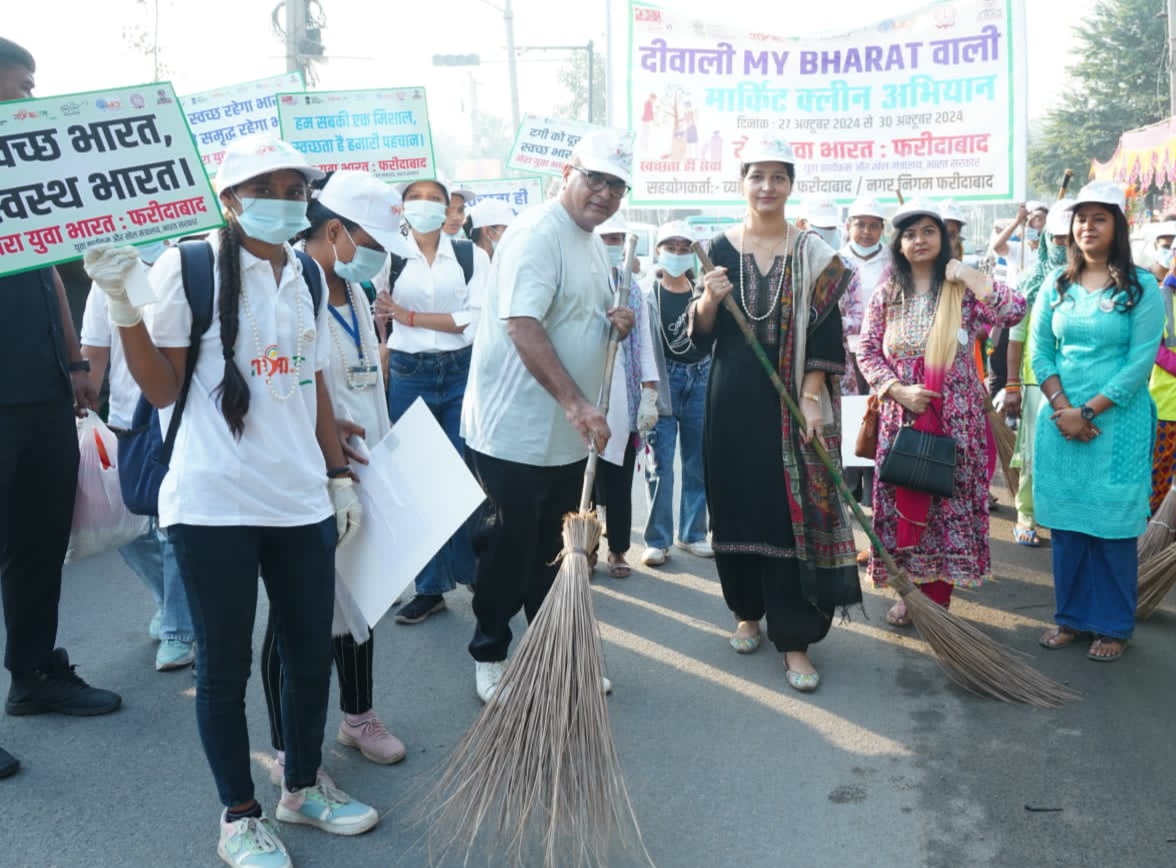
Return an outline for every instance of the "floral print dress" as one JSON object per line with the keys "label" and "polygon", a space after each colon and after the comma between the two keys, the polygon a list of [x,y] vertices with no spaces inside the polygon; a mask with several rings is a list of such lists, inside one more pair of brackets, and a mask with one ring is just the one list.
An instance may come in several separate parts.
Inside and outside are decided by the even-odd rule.
{"label": "floral print dress", "polygon": [[[1021,320],[1026,308],[1023,296],[997,282],[986,303],[967,290],[962,303],[961,344],[945,380],[943,408],[944,431],[957,443],[954,496],[934,499],[919,545],[896,552],[897,523],[896,488],[875,478],[873,514],[874,529],[899,566],[917,585],[942,580],[959,587],[978,587],[990,576],[986,407],[986,393],[976,373],[969,349],[976,337],[991,326],[1009,327]],[[857,362],[872,391],[879,392],[895,380],[904,385],[923,384],[926,341],[934,318],[936,295],[904,299],[893,284],[886,284],[873,294],[866,311]],[[893,399],[881,401],[876,465],[880,468],[901,427],[916,418]],[[868,574],[879,588],[887,583],[886,566],[872,552]]]}

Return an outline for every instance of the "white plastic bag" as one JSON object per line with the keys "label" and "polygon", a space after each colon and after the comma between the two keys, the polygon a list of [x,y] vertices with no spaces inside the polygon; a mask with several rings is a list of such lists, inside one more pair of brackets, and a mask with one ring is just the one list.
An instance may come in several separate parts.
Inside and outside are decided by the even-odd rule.
{"label": "white plastic bag", "polygon": [[66,562],[76,561],[115,549],[143,535],[149,529],[150,518],[129,513],[123,502],[116,463],[118,452],[117,438],[94,412],[78,420],[78,431],[80,458],[75,506]]}

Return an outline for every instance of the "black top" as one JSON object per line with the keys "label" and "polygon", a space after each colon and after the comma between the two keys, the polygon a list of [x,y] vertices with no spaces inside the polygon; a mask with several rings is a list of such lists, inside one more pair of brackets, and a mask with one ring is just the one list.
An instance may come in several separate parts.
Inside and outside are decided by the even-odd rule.
{"label": "black top", "polygon": [[677,293],[666,290],[659,281],[653,286],[660,315],[660,324],[661,338],[666,361],[684,364],[694,364],[706,358],[708,353],[694,344],[687,332],[687,310],[692,297],[691,292]]}
{"label": "black top", "polygon": [[0,277],[0,370],[5,374],[0,380],[0,407],[67,399],[72,400],[72,387],[67,367],[67,357],[62,329],[61,313],[51,267]]}

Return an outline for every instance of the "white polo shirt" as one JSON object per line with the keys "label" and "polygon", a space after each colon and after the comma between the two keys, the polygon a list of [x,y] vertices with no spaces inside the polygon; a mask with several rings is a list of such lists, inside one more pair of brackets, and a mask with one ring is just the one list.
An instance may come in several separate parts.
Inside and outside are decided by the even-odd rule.
{"label": "white polo shirt", "polygon": [[606,314],[612,304],[608,259],[599,237],[578,227],[558,199],[523,212],[508,228],[495,253],[485,309],[494,314],[482,317],[474,347],[462,416],[462,435],[470,449],[500,459],[537,466],[561,466],[585,459],[588,449],[556,400],[527,371],[507,330],[507,318],[530,317],[540,321],[564,367],[589,401],[598,401],[610,326]]}
{"label": "white polo shirt", "polygon": [[[241,249],[242,293],[239,305],[239,332],[233,359],[250,389],[250,404],[240,440],[235,440],[220,410],[217,388],[223,377],[224,364],[220,334],[219,273],[214,264],[214,302],[212,323],[202,340],[199,356],[170,465],[159,493],[159,522],[164,527],[174,524],[289,527],[316,524],[334,514],[328,493],[325,462],[315,435],[317,412],[315,373],[327,366],[331,349],[325,296],[316,322],[311,294],[302,276],[301,264],[287,244],[287,260],[277,285],[270,264]],[[166,251],[151,270],[150,281],[159,302],[148,308],[150,333],[157,347],[188,347],[192,316],[181,282],[179,250]],[[173,408],[159,412],[165,431]],[[299,353],[305,360],[296,368]]]}
{"label": "white polo shirt", "polygon": [[[473,272],[468,285],[449,236],[442,232],[434,259],[431,265],[418,246],[414,235],[410,231],[406,240],[410,251],[405,265],[392,290],[392,296],[396,303],[415,313],[447,313],[452,315],[455,324],[466,327],[459,333],[453,334],[398,322],[393,324],[387,342],[389,349],[409,353],[431,353],[460,350],[473,344],[479,312],[484,303],[490,260],[484,251],[473,244]],[[387,290],[390,259],[373,283],[377,290]]]}
{"label": "white polo shirt", "polygon": [[892,263],[890,250],[885,244],[875,255],[867,259],[863,259],[856,254],[848,243],[840,249],[840,254],[857,271],[863,310],[867,307],[874,291],[881,286]]}
{"label": "white polo shirt", "polygon": [[[106,293],[92,284],[84,308],[80,341],[81,345],[109,349],[109,406],[108,421],[111,426],[127,429],[131,428],[134,411],[141,393],[126,363],[119,333],[110,323],[106,298]],[[139,267],[148,270],[148,266],[140,262]]]}

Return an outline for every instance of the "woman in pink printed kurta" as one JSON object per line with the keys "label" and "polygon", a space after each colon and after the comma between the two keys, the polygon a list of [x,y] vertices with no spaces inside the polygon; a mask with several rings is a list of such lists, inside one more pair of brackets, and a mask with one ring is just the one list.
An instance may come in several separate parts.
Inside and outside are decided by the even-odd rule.
{"label": "woman in pink printed kurta", "polygon": [[[919,585],[941,582],[958,587],[977,587],[990,577],[990,566],[985,394],[967,348],[984,329],[992,325],[1011,326],[1021,319],[1026,309],[1023,297],[998,282],[984,304],[969,290],[964,293],[961,327],[967,338],[945,375],[942,418],[947,432],[957,443],[954,496],[933,499],[925,530],[915,548],[897,551],[896,487],[875,480],[872,520],[879,537],[898,564]],[[893,278],[874,293],[866,309],[857,362],[872,391],[881,393],[897,380],[902,385],[924,384],[926,339],[936,310],[930,300],[903,299]],[[881,401],[876,465],[880,467],[901,427],[917,417],[890,398]],[[887,584],[886,568],[879,557],[871,554],[868,575],[878,587]]]}

